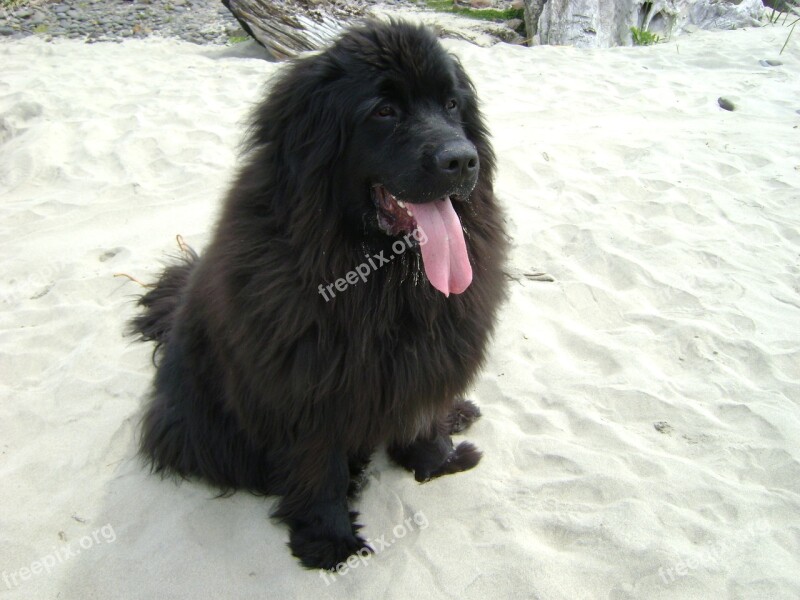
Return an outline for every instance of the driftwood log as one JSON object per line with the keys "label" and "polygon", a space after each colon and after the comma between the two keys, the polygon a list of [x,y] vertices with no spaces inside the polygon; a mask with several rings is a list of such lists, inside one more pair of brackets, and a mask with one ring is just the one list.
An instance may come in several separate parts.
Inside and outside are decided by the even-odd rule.
{"label": "driftwood log", "polygon": [[328,45],[349,24],[366,15],[366,8],[357,2],[338,3],[325,0],[234,0],[222,0],[223,4],[230,10],[245,31],[267,50],[275,60],[284,60],[293,57],[302,52],[319,49]]}

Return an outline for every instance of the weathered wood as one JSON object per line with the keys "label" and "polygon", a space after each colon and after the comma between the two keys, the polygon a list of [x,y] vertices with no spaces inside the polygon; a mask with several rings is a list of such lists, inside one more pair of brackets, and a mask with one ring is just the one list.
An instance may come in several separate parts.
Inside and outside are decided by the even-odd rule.
{"label": "weathered wood", "polygon": [[264,47],[277,61],[291,58],[302,52],[319,49],[327,45],[350,23],[366,14],[365,9],[357,3],[339,4],[327,1],[315,2],[308,0],[222,0],[223,4],[230,10],[248,34]]}

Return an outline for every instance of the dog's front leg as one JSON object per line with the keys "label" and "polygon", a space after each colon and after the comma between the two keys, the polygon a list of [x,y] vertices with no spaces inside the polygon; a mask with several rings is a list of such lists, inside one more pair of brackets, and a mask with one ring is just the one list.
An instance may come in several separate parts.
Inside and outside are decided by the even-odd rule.
{"label": "dog's front leg", "polygon": [[330,445],[309,444],[302,453],[290,460],[291,468],[288,480],[287,493],[282,499],[274,516],[278,517],[288,524],[290,531],[289,546],[293,554],[308,568],[332,569],[359,551],[372,551],[357,533],[360,526],[353,522],[358,513],[350,511],[347,502],[347,495],[350,482],[350,471],[346,454]]}

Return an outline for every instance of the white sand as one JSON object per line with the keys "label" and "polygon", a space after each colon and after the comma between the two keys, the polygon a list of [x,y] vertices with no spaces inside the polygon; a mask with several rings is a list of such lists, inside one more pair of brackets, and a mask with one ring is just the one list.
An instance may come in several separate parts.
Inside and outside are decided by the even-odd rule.
{"label": "white sand", "polygon": [[[777,59],[787,28],[699,34],[655,47],[589,51],[564,48],[478,48],[451,42],[479,87],[501,165],[497,188],[507,208],[514,241],[511,293],[487,367],[473,394],[486,415],[467,436],[486,452],[479,469],[420,486],[379,455],[359,506],[368,536],[396,542],[333,583],[300,568],[286,550],[287,531],[266,518],[271,501],[244,494],[221,500],[200,484],[177,485],[146,474],[135,457],[134,433],[139,407],[151,379],[150,348],[122,338],[137,287],[111,276],[118,270],[151,279],[178,232],[198,248],[206,243],[220,197],[232,175],[242,119],[276,65],[236,56],[237,52],[156,40],[97,45],[29,40],[0,43],[0,272],[0,571],[0,598],[248,598],[638,598],[799,598],[800,582],[800,129],[800,37],[793,37],[777,68],[760,66],[759,59]],[[719,95],[737,103],[733,114],[716,106]],[[554,277],[552,284],[525,278],[539,270]]]}

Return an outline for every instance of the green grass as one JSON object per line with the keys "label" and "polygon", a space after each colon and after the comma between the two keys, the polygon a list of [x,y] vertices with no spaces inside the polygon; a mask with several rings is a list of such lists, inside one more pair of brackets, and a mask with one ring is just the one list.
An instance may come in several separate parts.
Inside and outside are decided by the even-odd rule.
{"label": "green grass", "polygon": [[250,36],[230,36],[227,41],[231,44],[235,44],[245,42],[250,40]]}
{"label": "green grass", "polygon": [[636,27],[631,27],[630,29],[634,45],[640,46],[651,45],[660,41],[660,37],[657,35],[645,30],[642,30]]}
{"label": "green grass", "polygon": [[785,25],[788,18],[792,13],[792,9],[800,9],[800,4],[795,0],[777,0],[772,3],[773,13],[768,17],[769,21],[773,24],[777,23],[782,14],[783,16],[783,24]]}
{"label": "green grass", "polygon": [[795,27],[800,19],[800,18],[798,18],[792,23],[791,24],[791,28],[785,42],[782,47],[779,54],[782,54],[788,44]]}
{"label": "green grass", "polygon": [[431,9],[437,12],[449,13],[479,20],[496,21],[505,21],[513,19],[524,19],[524,9],[508,9],[504,10],[490,9],[474,9],[455,5],[452,0],[422,0],[422,4]]}
{"label": "green grass", "polygon": [[[800,3],[796,0],[777,0],[771,4],[773,8],[773,12],[768,18],[772,25],[779,25],[791,27],[779,54],[782,54],[786,48],[793,33],[796,25],[800,22],[800,17],[797,16],[800,7]],[[788,22],[790,15],[793,20]],[[782,15],[783,18],[782,22],[779,22]]]}

